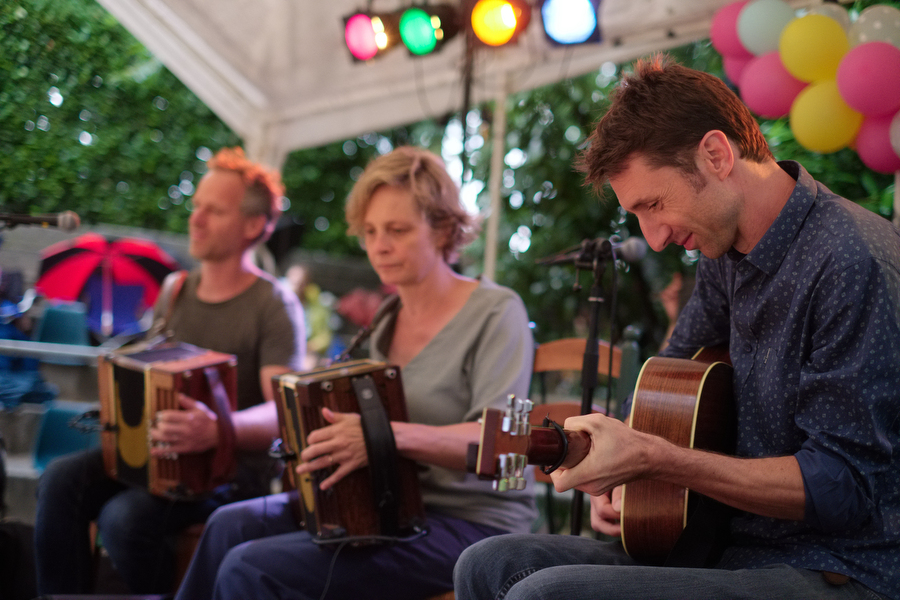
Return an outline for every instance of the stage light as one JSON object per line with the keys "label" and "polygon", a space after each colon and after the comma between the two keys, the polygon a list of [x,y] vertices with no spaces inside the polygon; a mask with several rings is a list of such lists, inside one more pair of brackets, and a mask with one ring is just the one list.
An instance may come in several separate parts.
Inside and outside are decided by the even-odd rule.
{"label": "stage light", "polygon": [[561,45],[569,45],[600,41],[599,10],[600,0],[542,0],[541,12],[544,31],[548,39],[553,43]]}
{"label": "stage light", "polygon": [[399,33],[404,44],[413,55],[426,55],[439,49],[448,40],[456,35],[460,29],[458,13],[454,7],[449,5],[437,5],[431,6],[412,7],[402,12],[399,23]]}
{"label": "stage light", "polygon": [[345,19],[345,41],[349,51],[356,60],[363,61],[369,60],[384,52],[397,43],[399,39],[398,23],[399,19],[397,15],[391,14],[357,13]]}
{"label": "stage light", "polygon": [[530,20],[531,8],[529,4],[523,0],[478,0],[473,7],[471,15],[473,32],[478,40],[490,46],[499,46],[515,41],[518,36],[527,26]]}

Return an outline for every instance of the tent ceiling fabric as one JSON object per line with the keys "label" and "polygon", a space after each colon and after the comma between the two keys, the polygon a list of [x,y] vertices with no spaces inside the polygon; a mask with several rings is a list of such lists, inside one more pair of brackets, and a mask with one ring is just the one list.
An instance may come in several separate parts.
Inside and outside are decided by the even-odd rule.
{"label": "tent ceiling fabric", "polygon": [[[464,90],[462,75],[465,53],[463,35],[449,41],[438,54],[413,58],[401,47],[367,63],[353,62],[343,43],[343,18],[367,3],[357,0],[98,0],[117,19],[243,139],[250,156],[279,168],[289,152],[461,110]],[[515,46],[475,51],[471,94],[472,104],[597,70],[604,62],[622,63],[652,51],[669,48],[707,37],[713,13],[732,0],[601,0],[603,43],[569,48],[552,47],[544,38],[538,14]],[[413,4],[413,0],[373,0],[372,9],[387,11]],[[462,0],[442,0],[459,4]]]}

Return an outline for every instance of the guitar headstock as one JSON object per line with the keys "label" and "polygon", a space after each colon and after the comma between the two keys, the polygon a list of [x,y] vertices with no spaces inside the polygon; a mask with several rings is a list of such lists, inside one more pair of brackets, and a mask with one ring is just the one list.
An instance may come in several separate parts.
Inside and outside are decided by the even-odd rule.
{"label": "guitar headstock", "polygon": [[485,408],[481,420],[481,433],[474,468],[470,468],[482,479],[492,479],[494,490],[503,491],[514,489],[521,490],[526,486],[525,469],[528,464],[529,438],[531,427],[529,420],[533,404],[530,400],[517,398],[512,393],[507,399],[507,406],[505,410]]}

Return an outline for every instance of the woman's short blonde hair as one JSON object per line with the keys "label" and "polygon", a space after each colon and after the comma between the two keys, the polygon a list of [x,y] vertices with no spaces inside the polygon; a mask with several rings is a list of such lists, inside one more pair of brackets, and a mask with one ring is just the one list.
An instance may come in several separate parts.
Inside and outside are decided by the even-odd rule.
{"label": "woman's short blonde hair", "polygon": [[433,229],[447,232],[443,255],[448,263],[455,262],[461,249],[477,237],[479,228],[478,219],[467,212],[460,200],[458,187],[447,172],[443,162],[438,156],[426,150],[410,146],[402,146],[371,161],[349,193],[345,207],[345,215],[348,225],[348,235],[362,237],[365,216],[372,196],[381,185],[390,185],[408,190],[425,219]]}

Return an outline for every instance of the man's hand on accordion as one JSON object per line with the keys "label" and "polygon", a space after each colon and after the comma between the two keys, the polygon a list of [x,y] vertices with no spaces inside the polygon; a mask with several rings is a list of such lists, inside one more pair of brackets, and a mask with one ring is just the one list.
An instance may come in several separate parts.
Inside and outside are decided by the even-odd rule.
{"label": "man's hand on accordion", "polygon": [[356,413],[339,413],[323,407],[322,414],[329,425],[311,431],[307,437],[307,446],[300,454],[301,462],[296,469],[297,474],[309,473],[335,466],[334,472],[318,484],[323,491],[334,485],[349,473],[368,464],[368,458],[360,416]]}
{"label": "man's hand on accordion", "polygon": [[180,393],[179,400],[183,410],[164,410],[158,412],[151,428],[150,435],[153,444],[151,452],[154,456],[175,458],[179,454],[202,452],[218,445],[218,434],[217,415],[206,405]]}

